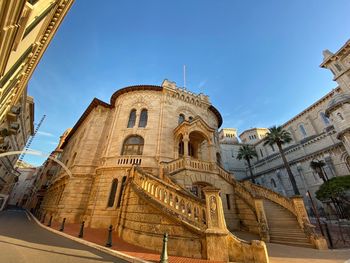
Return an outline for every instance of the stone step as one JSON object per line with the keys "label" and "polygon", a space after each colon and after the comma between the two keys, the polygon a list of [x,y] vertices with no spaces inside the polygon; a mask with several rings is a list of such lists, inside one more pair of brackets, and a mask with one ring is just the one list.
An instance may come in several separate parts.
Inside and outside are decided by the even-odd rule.
{"label": "stone step", "polygon": [[290,238],[286,237],[282,238],[270,237],[270,241],[273,242],[288,242],[302,244],[309,244],[309,240],[306,238]]}
{"label": "stone step", "polygon": [[272,241],[270,240],[271,243],[276,243],[286,245],[293,246],[302,247],[309,248],[313,248],[313,246],[309,243],[296,243],[292,242],[280,241]]}
{"label": "stone step", "polygon": [[304,232],[300,229],[287,229],[289,230],[283,229],[284,230],[277,228],[270,228],[269,232],[275,234],[279,234],[283,235],[288,234],[303,234],[304,236]]}

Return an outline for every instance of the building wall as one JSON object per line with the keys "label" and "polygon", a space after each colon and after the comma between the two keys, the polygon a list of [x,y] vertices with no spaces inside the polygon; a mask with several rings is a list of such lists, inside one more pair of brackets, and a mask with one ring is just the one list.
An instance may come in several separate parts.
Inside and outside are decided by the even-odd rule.
{"label": "building wall", "polygon": [[[35,68],[51,40],[62,20],[72,4],[74,0],[62,0],[53,2],[48,0],[29,1],[23,0],[17,1],[1,1],[0,6],[0,89],[0,124],[3,120],[8,119],[7,114],[13,106],[17,104],[22,95]],[[9,128],[6,123],[0,128]]]}
{"label": "building wall", "polygon": [[[34,130],[34,103],[33,98],[29,96],[24,92],[21,98],[14,108],[11,113],[12,127],[6,137],[0,138],[1,143],[0,144],[0,152],[22,151],[26,144],[29,137],[33,134]],[[15,168],[19,155],[11,155],[0,158],[0,194],[8,195],[13,187],[16,179],[19,175]]]}
{"label": "building wall", "polygon": [[31,168],[21,168],[18,170],[20,174],[20,175],[11,192],[9,200],[9,205],[16,205],[20,207],[26,207],[26,205],[30,202],[36,177],[36,173],[37,169],[33,167]]}

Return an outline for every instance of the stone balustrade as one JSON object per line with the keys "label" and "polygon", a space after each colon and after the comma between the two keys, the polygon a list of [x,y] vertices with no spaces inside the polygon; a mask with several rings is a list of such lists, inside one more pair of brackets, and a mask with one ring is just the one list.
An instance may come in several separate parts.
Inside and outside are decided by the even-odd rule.
{"label": "stone balustrade", "polygon": [[201,231],[206,229],[206,209],[205,202],[197,198],[191,196],[169,184],[149,174],[146,174],[136,167],[135,168],[133,182],[140,188],[141,188],[146,195],[159,203],[174,213],[180,218],[194,226],[198,227]]}
{"label": "stone balustrade", "polygon": [[218,170],[218,173],[223,179],[232,184],[234,183],[234,180],[231,174],[229,173],[224,169],[218,165],[216,165]]}
{"label": "stone balustrade", "polygon": [[273,191],[269,189],[252,183],[248,181],[246,181],[242,184],[251,192],[255,192],[256,196],[264,198],[268,200],[270,200],[280,205],[288,210],[297,217],[298,217],[298,215],[292,200]]}
{"label": "stone balustrade", "polygon": [[119,157],[118,157],[116,162],[117,164],[117,166],[130,166],[130,167],[134,165],[141,165],[142,161],[142,156],[121,156]]}
{"label": "stone balustrade", "polygon": [[174,172],[178,171],[182,169],[184,169],[184,159],[183,158],[177,159],[170,162],[162,162],[163,168],[166,172],[170,174]]}
{"label": "stone balustrade", "polygon": [[202,171],[213,171],[213,167],[212,163],[209,162],[196,159],[188,158],[189,159],[185,159],[185,167],[190,169]]}

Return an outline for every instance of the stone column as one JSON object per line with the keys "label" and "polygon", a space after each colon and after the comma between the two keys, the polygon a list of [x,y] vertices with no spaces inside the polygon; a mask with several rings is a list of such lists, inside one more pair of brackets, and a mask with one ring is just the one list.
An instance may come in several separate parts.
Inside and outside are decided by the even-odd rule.
{"label": "stone column", "polygon": [[184,158],[188,157],[189,153],[188,151],[189,143],[189,137],[186,133],[183,137],[183,141],[182,139],[184,146]]}
{"label": "stone column", "polygon": [[302,228],[304,228],[304,222],[308,222],[309,224],[309,220],[306,209],[305,208],[304,202],[302,197],[296,196],[298,197],[291,197],[292,202],[295,209],[297,215],[297,219],[299,224],[301,227]]}
{"label": "stone column", "polygon": [[207,228],[205,232],[206,236],[206,258],[209,260],[222,261],[226,262],[229,260],[228,241],[227,239],[229,231],[227,230],[224,215],[221,199],[219,195],[219,189],[212,187],[204,187],[203,191],[205,195],[206,205]]}
{"label": "stone column", "polygon": [[255,199],[254,200],[255,208],[257,215],[258,218],[259,230],[261,238],[263,241],[268,242],[270,241],[269,229],[266,216],[264,207],[262,199],[257,198]]}

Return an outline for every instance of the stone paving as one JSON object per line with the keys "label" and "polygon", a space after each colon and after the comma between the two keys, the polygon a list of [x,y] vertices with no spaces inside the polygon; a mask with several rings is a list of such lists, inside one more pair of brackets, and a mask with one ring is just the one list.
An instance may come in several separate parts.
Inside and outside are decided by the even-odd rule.
{"label": "stone paving", "polygon": [[[267,246],[269,255],[270,263],[285,263],[289,262],[294,263],[304,263],[302,262],[311,263],[350,263],[350,249],[344,249],[320,251],[320,250],[299,247],[295,247],[268,243]],[[113,244],[112,249],[116,250],[134,257],[153,262],[159,262],[160,258],[160,253],[142,248],[125,242],[117,236],[115,232],[113,234]],[[105,246],[107,239],[107,229],[93,229],[86,227],[84,229],[84,239],[91,242]],[[212,261],[173,256],[169,256],[169,263],[212,263]],[[81,226],[77,224],[66,224],[64,232],[67,234],[77,237]],[[249,240],[258,238],[256,236],[248,233],[236,232],[235,234],[240,237]],[[51,227],[57,230],[60,226],[60,222],[53,222]]]}
{"label": "stone paving", "polygon": [[[122,240],[114,231],[113,234],[113,244],[111,248],[118,251],[129,255],[135,257],[140,258],[147,261],[156,262],[160,262],[160,253],[158,252],[139,247],[128,243]],[[107,239],[108,234],[107,229],[94,229],[86,227],[85,226],[83,239],[100,245],[105,246]],[[169,256],[169,262],[172,263],[216,263],[216,261],[212,261],[182,257],[174,256]],[[80,226],[79,224],[65,224],[64,233],[77,237],[78,237]],[[52,222],[51,228],[59,230],[60,226],[60,222]]]}

